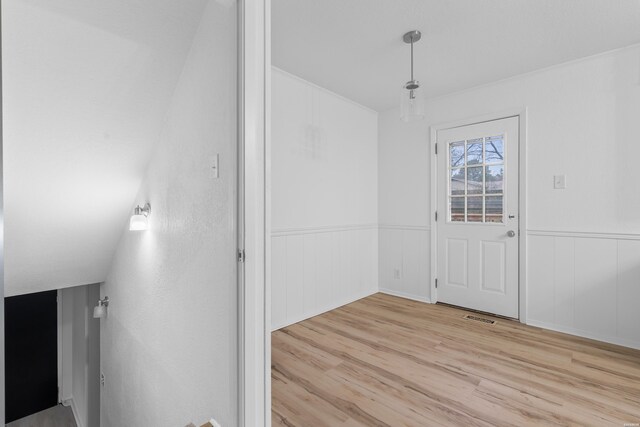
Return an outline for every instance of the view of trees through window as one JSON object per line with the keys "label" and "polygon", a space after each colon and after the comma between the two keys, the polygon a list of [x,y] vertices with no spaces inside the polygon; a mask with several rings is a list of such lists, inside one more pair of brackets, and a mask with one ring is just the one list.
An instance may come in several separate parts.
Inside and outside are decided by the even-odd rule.
{"label": "view of trees through window", "polygon": [[503,222],[504,184],[504,140],[502,135],[449,143],[449,165],[450,169],[449,196],[449,220],[453,222],[484,222],[499,223]]}

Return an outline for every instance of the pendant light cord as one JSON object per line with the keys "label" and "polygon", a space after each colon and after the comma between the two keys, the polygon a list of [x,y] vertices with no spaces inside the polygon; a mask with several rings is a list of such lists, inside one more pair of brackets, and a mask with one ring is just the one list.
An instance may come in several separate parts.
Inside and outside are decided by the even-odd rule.
{"label": "pendant light cord", "polygon": [[414,75],[413,71],[414,67],[413,48],[414,43],[413,39],[413,35],[411,38],[411,81],[415,80],[414,79]]}

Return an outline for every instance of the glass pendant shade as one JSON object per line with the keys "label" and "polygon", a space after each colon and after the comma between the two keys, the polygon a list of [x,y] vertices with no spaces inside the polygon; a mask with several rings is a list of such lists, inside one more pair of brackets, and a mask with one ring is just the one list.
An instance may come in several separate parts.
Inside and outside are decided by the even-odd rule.
{"label": "glass pendant shade", "polygon": [[106,308],[103,306],[95,306],[94,308],[93,317],[96,318],[101,318],[105,317],[106,312]]}
{"label": "glass pendant shade", "polygon": [[134,210],[134,214],[130,217],[129,231],[142,231],[148,229],[148,217],[151,211],[151,207],[148,202],[144,207],[138,205]]}
{"label": "glass pendant shade", "polygon": [[98,319],[106,317],[107,313],[107,308],[109,305],[109,298],[110,297],[106,296],[105,297],[99,300],[98,300],[97,304],[94,308],[93,315],[94,318]]}
{"label": "glass pendant shade", "polygon": [[424,99],[421,88],[417,87],[412,89],[407,88],[408,84],[403,85],[401,89],[401,103],[400,107],[401,115],[401,120],[405,122],[420,120],[425,117],[425,106]]}
{"label": "glass pendant shade", "polygon": [[135,214],[131,216],[130,221],[129,230],[134,231],[138,231],[147,230],[148,226],[148,217],[142,214]]}

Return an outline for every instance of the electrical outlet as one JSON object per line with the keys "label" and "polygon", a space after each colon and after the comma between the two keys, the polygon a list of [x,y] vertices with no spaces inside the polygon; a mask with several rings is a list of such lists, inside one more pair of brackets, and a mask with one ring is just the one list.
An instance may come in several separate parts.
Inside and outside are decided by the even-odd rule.
{"label": "electrical outlet", "polygon": [[566,176],[564,175],[555,175],[554,178],[554,189],[565,189],[566,187]]}
{"label": "electrical outlet", "polygon": [[399,268],[395,268],[397,269],[394,269],[394,279],[401,279],[401,270]]}

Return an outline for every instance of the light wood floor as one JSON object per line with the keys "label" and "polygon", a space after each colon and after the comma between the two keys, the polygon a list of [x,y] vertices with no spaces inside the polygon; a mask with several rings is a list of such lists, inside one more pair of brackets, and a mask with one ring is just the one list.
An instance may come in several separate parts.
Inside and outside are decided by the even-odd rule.
{"label": "light wood floor", "polygon": [[526,326],[514,321],[498,319],[494,326],[464,319],[465,311],[445,306],[425,304],[380,294],[375,295],[272,333],[272,420],[274,426],[318,427],[323,426],[510,426],[539,425],[622,426],[626,423],[640,423],[640,351],[625,348]]}

